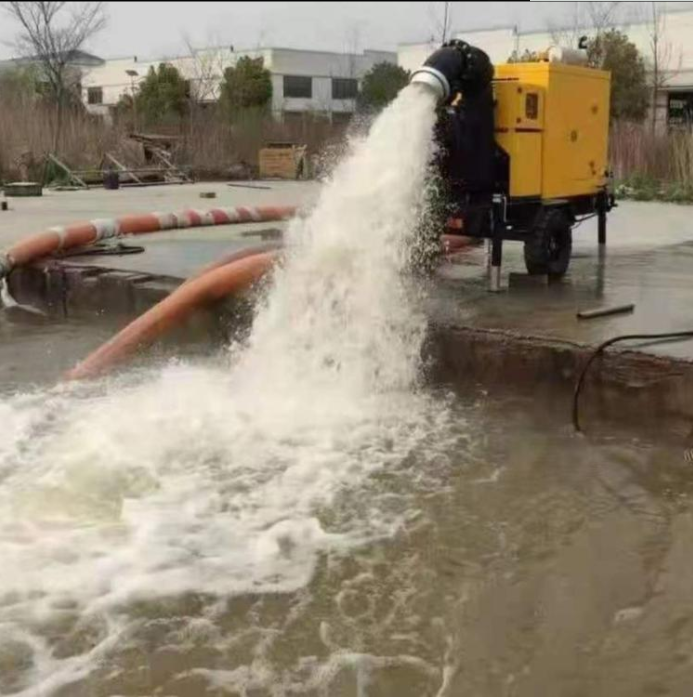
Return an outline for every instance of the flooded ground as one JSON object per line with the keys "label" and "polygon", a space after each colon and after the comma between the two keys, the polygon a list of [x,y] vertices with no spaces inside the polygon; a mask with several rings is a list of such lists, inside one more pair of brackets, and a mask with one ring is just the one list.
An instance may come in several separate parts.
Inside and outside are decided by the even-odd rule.
{"label": "flooded ground", "polygon": [[[215,593],[200,576],[200,593],[191,588],[179,593],[133,593],[123,586],[121,599],[102,609],[55,596],[26,617],[26,636],[3,631],[26,607],[9,593],[0,598],[0,694],[106,697],[110,695],[232,696],[293,695],[337,696],[508,695],[689,695],[693,687],[693,526],[691,461],[682,450],[645,442],[576,437],[567,424],[530,401],[477,394],[452,395],[441,387],[423,392],[429,401],[430,435],[414,440],[405,455],[369,472],[348,477],[312,511],[323,534],[334,539],[306,546],[311,533],[275,535],[278,578],[296,563],[297,577],[285,588],[264,577],[255,593],[232,576],[217,579]],[[15,392],[30,382],[51,384],[58,370],[103,338],[101,329],[55,324],[11,326],[15,358],[4,348],[1,392]],[[86,531],[97,529],[118,546],[117,511],[95,513],[93,506],[121,501],[82,482],[83,489],[59,519],[43,518],[46,545],[51,527],[73,525],[76,543]],[[38,637],[59,672],[74,658],[75,673],[64,685],[42,692],[21,689],[39,661]],[[216,370],[222,357],[130,376],[118,389],[167,374],[172,397],[200,370]],[[345,543],[339,536],[354,529],[354,520],[369,522]],[[79,658],[90,654],[89,670],[80,675]],[[63,506],[43,494],[42,506]],[[136,586],[138,579],[126,574],[120,581]],[[95,429],[103,426],[95,413]]]}
{"label": "flooded ground", "polygon": [[47,385],[55,381],[67,370],[73,366],[76,359],[96,348],[113,334],[116,326],[113,322],[90,319],[62,319],[36,315],[19,310],[9,311],[0,310],[0,395],[6,395],[20,389],[26,389],[31,385]]}
{"label": "flooded ground", "polygon": [[[689,694],[692,687],[693,597],[691,474],[682,452],[633,443],[594,443],[572,436],[564,425],[518,418],[531,404],[474,405],[467,397],[454,406],[459,432],[442,448],[435,443],[395,468],[343,487],[330,506],[316,512],[325,531],[339,531],[342,517],[396,514],[399,525],[379,539],[346,549],[320,551],[311,581],[295,591],[225,594],[186,594],[123,602],[116,615],[127,629],[99,652],[98,668],[55,692],[59,695],[369,695],[612,695]],[[76,657],[98,644],[108,631],[97,611],[86,619],[68,605],[35,626],[58,658]],[[0,650],[2,691],[12,695],[30,661],[30,650],[6,637]],[[289,537],[282,554],[292,557]]]}
{"label": "flooded ground", "polygon": [[112,333],[113,326],[2,321],[0,413],[0,694],[18,697],[390,697],[485,697],[690,695],[693,688],[693,530],[691,458],[681,449],[627,437],[577,437],[556,405],[473,390],[460,394],[423,382],[421,357],[429,318],[406,270],[417,221],[424,220],[435,105],[431,95],[406,88],[338,167],[308,215],[287,225],[287,252],[258,301],[252,327],[241,342],[196,356],[161,357],[93,382],[56,383],[61,372]]}

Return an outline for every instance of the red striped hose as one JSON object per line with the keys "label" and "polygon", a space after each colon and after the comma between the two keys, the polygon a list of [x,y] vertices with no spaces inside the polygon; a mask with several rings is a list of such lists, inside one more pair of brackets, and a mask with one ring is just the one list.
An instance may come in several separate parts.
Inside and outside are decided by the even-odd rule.
{"label": "red striped hose", "polygon": [[279,221],[292,217],[296,211],[295,206],[260,206],[250,207],[217,208],[206,210],[189,209],[178,213],[154,213],[127,215],[119,218],[99,219],[67,226],[54,227],[30,237],[17,243],[4,253],[0,253],[0,281],[15,268],[35,261],[58,251],[92,244],[105,239],[183,228],[241,223]]}

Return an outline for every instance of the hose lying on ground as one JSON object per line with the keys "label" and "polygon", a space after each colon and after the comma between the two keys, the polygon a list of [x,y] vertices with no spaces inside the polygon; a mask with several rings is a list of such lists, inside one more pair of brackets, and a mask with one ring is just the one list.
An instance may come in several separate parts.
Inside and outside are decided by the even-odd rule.
{"label": "hose lying on ground", "polygon": [[603,353],[606,348],[616,343],[629,340],[665,340],[688,339],[693,338],[693,329],[684,331],[663,333],[621,335],[612,338],[599,345],[592,353],[583,367],[575,386],[572,409],[572,418],[574,429],[578,432],[582,432],[580,421],[579,404],[579,400],[585,379],[590,367],[597,357]]}
{"label": "hose lying on ground", "polygon": [[283,248],[284,244],[280,241],[267,242],[248,247],[232,252],[221,257],[212,262],[185,280],[184,285],[215,269],[252,256],[269,252],[275,252]]}
{"label": "hose lying on ground", "polygon": [[248,288],[270,270],[283,245],[279,242],[269,242],[236,251],[217,260],[187,280],[170,295],[131,323],[65,375],[65,379],[72,380],[98,377],[124,361],[139,350],[151,344],[174,326],[184,321],[198,308],[221,299],[230,294]]}
{"label": "hose lying on ground", "polygon": [[55,227],[16,243],[6,251],[0,254],[0,279],[5,278],[14,269],[59,251],[77,247],[90,245],[105,239],[182,228],[284,220],[293,216],[297,210],[295,206],[263,206],[257,207],[216,208],[207,210],[188,209],[178,213],[154,213],[127,215],[119,218],[99,219],[62,227]]}
{"label": "hose lying on ground", "polygon": [[475,238],[458,235],[447,234],[443,234],[440,238],[443,254],[452,254],[472,246],[477,246],[482,240]]}
{"label": "hose lying on ground", "polygon": [[[250,286],[270,268],[281,243],[273,242],[243,249],[221,258],[185,282],[173,293],[129,325],[109,341],[94,352],[67,374],[67,379],[78,379],[100,375],[113,366],[123,361],[139,348],[150,344],[172,327],[186,318],[198,307]],[[130,215],[112,219],[98,219],[88,222],[53,228],[17,243],[4,253],[0,253],[0,281],[3,285],[6,278],[15,268],[34,262],[48,255],[78,247],[86,247],[106,239],[173,229],[248,222],[266,222],[284,220],[294,215],[297,209],[293,206],[265,206],[259,207],[216,208],[204,211],[191,209],[176,213],[154,213]],[[441,253],[446,254],[454,253],[474,242],[458,235],[442,235],[441,240]]]}
{"label": "hose lying on ground", "polygon": [[163,300],[128,325],[121,331],[91,354],[64,377],[70,380],[97,377],[132,355],[138,350],[152,343],[174,325],[179,324],[200,307],[221,299],[232,293],[246,289],[262,277],[273,266],[277,253],[272,251],[253,254],[211,269],[200,275],[187,281]]}

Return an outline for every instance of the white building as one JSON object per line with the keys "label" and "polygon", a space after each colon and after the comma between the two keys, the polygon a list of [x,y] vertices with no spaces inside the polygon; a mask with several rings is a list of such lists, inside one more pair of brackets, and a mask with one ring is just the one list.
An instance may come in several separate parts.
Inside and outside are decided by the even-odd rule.
{"label": "white building", "polygon": [[142,61],[134,57],[105,60],[102,65],[86,70],[82,78],[83,99],[92,113],[107,114],[123,95],[132,93],[151,68],[163,62],[175,66],[189,83],[191,91],[203,103],[217,100],[224,69],[234,65],[242,57],[262,57],[266,68],[270,71],[273,86],[272,111],[279,117],[298,113],[317,112],[328,114],[334,120],[346,117],[354,111],[359,82],[367,71],[379,62],[397,63],[397,53],[369,50],[357,54],[311,51],[281,48],[263,48],[238,52],[230,47],[198,50],[191,55],[166,59]]}
{"label": "white building", "polygon": [[[674,124],[683,120],[693,122],[693,9],[672,9],[662,15],[660,24],[659,63],[664,76],[657,102],[657,122]],[[593,28],[586,26],[563,30],[521,31],[512,26],[456,32],[453,36],[477,46],[487,52],[494,63],[505,63],[512,54],[521,55],[526,51],[543,51],[558,41],[562,43],[575,43],[578,36],[594,34]],[[616,27],[624,32],[637,47],[650,71],[653,61],[652,36],[652,25],[650,21],[635,20]],[[398,64],[409,71],[419,67],[438,45],[429,43],[402,44],[398,48]]]}

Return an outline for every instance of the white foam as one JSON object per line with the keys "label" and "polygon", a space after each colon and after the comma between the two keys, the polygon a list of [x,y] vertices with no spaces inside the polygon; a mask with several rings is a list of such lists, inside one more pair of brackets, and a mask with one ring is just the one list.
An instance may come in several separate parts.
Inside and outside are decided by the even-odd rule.
{"label": "white foam", "polygon": [[[430,437],[432,403],[417,390],[425,323],[410,295],[403,272],[414,230],[424,207],[427,165],[432,155],[433,97],[408,87],[375,123],[368,137],[357,143],[323,189],[312,214],[292,222],[288,235],[291,251],[272,279],[246,345],[206,365],[172,364],[156,371],[91,385],[74,385],[0,401],[3,436],[0,448],[0,639],[30,633],[35,666],[21,677],[25,690],[49,689],[80,674],[116,641],[124,620],[116,611],[134,600],[193,592],[219,594],[292,591],[311,580],[320,552],[346,549],[396,531],[401,513],[372,503],[351,511],[337,505],[344,492],[366,488],[371,474],[398,464]],[[105,617],[105,637],[90,653],[60,661],[51,656],[45,637],[29,628],[66,605],[74,606],[83,618]]]}

